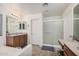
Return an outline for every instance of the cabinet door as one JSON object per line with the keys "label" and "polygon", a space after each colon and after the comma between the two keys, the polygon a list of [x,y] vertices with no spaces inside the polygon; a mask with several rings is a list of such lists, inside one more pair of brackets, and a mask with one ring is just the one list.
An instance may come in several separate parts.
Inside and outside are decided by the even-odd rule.
{"label": "cabinet door", "polygon": [[27,45],[27,34],[25,34],[24,37],[24,42],[25,40],[24,44]]}
{"label": "cabinet door", "polygon": [[24,35],[20,35],[19,38],[20,36],[20,45],[21,47],[24,46],[25,40]]}
{"label": "cabinet door", "polygon": [[15,36],[14,39],[13,46],[16,47],[20,47],[20,42],[19,44],[20,37],[19,36]]}
{"label": "cabinet door", "polygon": [[27,43],[27,35],[25,33],[24,35],[20,35],[20,46],[22,47],[26,45]]}
{"label": "cabinet door", "polygon": [[6,41],[6,45],[9,46],[13,46],[13,43],[14,37],[7,36]]}

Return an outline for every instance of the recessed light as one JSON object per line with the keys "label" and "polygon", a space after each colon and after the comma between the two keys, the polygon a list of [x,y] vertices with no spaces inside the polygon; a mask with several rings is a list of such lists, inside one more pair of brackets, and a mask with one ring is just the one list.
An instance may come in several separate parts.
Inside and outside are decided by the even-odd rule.
{"label": "recessed light", "polygon": [[48,6],[48,3],[43,3],[43,6],[46,7]]}

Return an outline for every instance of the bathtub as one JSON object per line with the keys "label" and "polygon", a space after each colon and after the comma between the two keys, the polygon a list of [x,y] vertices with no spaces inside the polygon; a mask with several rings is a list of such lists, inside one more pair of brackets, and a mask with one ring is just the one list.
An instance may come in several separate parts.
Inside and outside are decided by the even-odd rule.
{"label": "bathtub", "polygon": [[0,56],[32,56],[32,45],[30,44],[28,45],[23,48],[16,48],[5,46],[0,47]]}

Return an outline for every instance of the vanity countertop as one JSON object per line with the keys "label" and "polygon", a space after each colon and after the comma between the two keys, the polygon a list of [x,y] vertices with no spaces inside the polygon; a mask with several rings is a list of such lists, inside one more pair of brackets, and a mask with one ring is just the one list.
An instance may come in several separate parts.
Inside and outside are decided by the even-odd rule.
{"label": "vanity countertop", "polygon": [[66,45],[75,55],[79,56],[79,42],[78,42],[75,40],[60,40],[58,41],[62,42],[62,44]]}
{"label": "vanity countertop", "polygon": [[27,34],[25,33],[10,33],[12,34],[7,34],[7,36],[17,36]]}

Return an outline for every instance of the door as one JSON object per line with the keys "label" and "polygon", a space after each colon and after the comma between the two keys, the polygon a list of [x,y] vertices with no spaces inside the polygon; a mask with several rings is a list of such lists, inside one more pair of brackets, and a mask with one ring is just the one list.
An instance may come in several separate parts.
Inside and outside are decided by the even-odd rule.
{"label": "door", "polygon": [[31,20],[31,36],[32,44],[41,45],[42,43],[42,23],[40,19],[35,19]]}

